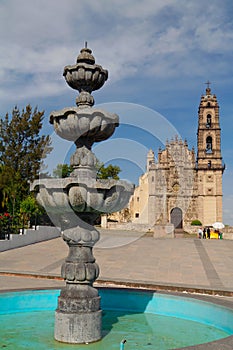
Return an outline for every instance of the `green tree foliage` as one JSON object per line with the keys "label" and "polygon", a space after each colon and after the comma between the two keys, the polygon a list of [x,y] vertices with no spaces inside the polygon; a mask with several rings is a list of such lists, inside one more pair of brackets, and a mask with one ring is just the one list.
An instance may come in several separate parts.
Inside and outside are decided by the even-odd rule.
{"label": "green tree foliage", "polygon": [[29,195],[21,202],[20,207],[20,212],[24,214],[29,215],[29,218],[32,215],[39,214],[41,212],[41,208],[38,204],[35,198],[31,195]]}
{"label": "green tree foliage", "polygon": [[121,171],[120,167],[110,164],[109,165],[105,167],[102,163],[98,163],[97,166],[97,178],[100,179],[112,179],[119,180],[119,176],[118,175]]}
{"label": "green tree foliage", "polygon": [[196,219],[192,221],[191,224],[193,226],[202,226],[202,224],[200,220]]}
{"label": "green tree foliage", "polygon": [[[97,178],[100,179],[113,179],[118,180],[119,176],[118,175],[121,171],[120,167],[116,166],[115,166],[111,164],[106,167],[105,168],[104,164],[98,161],[96,166],[97,172]],[[70,176],[73,170],[73,167],[67,164],[58,164],[56,168],[53,171],[53,176],[57,178],[64,178]]]}
{"label": "green tree foliage", "polygon": [[71,172],[73,171],[73,167],[71,165],[65,164],[58,164],[56,168],[53,171],[53,177],[58,178],[64,178],[70,176]]}
{"label": "green tree foliage", "polygon": [[5,239],[6,235],[11,233],[11,218],[9,213],[3,213],[5,214],[0,214],[0,239]]}
{"label": "green tree foliage", "polygon": [[20,203],[23,194],[28,186],[28,184],[23,181],[21,181],[21,177],[19,172],[14,172],[14,169],[8,166],[1,166],[1,169],[0,174],[1,172],[0,181],[0,198],[1,202],[0,211],[1,212],[5,210],[9,211],[14,218],[14,215],[17,207],[17,203]]}
{"label": "green tree foliage", "polygon": [[43,208],[40,207],[36,201],[36,200],[32,195],[28,195],[20,204],[20,223],[23,228],[27,222],[28,220],[29,222],[30,218],[35,217],[43,213]]}
{"label": "green tree foliage", "polygon": [[29,182],[38,177],[40,167],[44,157],[51,151],[49,136],[40,135],[40,133],[44,116],[44,112],[40,112],[36,107],[33,111],[31,106],[27,105],[25,109],[20,112],[17,107],[14,108],[10,117],[7,113],[5,117],[0,119],[0,199],[1,201],[0,212],[6,210],[14,217],[16,212],[19,212],[21,201],[29,195]]}

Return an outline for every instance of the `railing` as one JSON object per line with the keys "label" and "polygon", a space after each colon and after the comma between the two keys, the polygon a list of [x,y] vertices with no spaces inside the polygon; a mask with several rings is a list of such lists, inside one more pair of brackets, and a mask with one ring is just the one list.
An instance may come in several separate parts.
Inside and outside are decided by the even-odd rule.
{"label": "railing", "polygon": [[10,238],[10,232],[9,231],[7,232],[4,230],[0,230],[0,240],[9,240]]}
{"label": "railing", "polygon": [[24,233],[25,234],[12,234],[8,233],[9,237],[4,236],[4,241],[3,238],[0,242],[0,252],[5,251],[11,249],[17,248],[36,243],[48,240],[59,237],[60,235],[60,231],[59,229],[55,227],[45,226],[39,226],[38,225],[37,230],[33,229],[26,229]]}

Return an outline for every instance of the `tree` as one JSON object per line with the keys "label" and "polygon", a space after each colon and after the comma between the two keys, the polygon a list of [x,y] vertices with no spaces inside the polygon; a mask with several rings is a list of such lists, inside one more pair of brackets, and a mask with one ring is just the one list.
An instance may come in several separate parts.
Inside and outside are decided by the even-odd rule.
{"label": "tree", "polygon": [[1,205],[0,209],[9,211],[14,218],[15,211],[17,206],[16,203],[20,203],[20,199],[25,191],[28,184],[23,184],[25,183],[21,181],[20,173],[18,172],[14,172],[13,168],[6,166],[2,166],[1,168],[0,185],[0,191]]}
{"label": "tree", "polygon": [[36,200],[32,195],[28,195],[20,204],[20,212],[21,226],[24,227],[24,226],[32,217],[36,218],[37,215],[42,214],[43,210],[38,204]]}
{"label": "tree", "polygon": [[73,166],[66,164],[58,164],[56,168],[53,171],[53,176],[56,178],[64,178],[70,176],[70,175],[73,170]]}
{"label": "tree", "polygon": [[97,167],[97,178],[100,179],[112,179],[119,180],[119,176],[118,175],[121,171],[120,167],[110,164],[106,167],[101,163],[98,162]]}
{"label": "tree", "polygon": [[34,180],[38,174],[42,159],[50,152],[49,141],[49,136],[39,135],[40,131],[41,131],[44,112],[39,112],[36,107],[32,112],[32,107],[28,104],[25,110],[23,109],[21,113],[17,107],[13,109],[11,119],[7,113],[5,118],[0,120],[0,163],[5,166],[14,169],[15,172],[20,172],[22,179],[26,179],[30,181]]}
{"label": "tree", "polygon": [[[118,175],[121,171],[120,167],[116,166],[115,166],[111,164],[106,167],[105,168],[104,164],[98,161],[96,166],[97,172],[97,178],[100,179],[113,179],[118,180],[119,176]],[[56,168],[53,171],[53,176],[57,178],[64,178],[70,176],[73,170],[73,166],[66,164],[58,164]]]}
{"label": "tree", "polygon": [[0,119],[0,171],[1,175],[0,184],[0,197],[2,206],[2,210],[7,209],[13,217],[17,210],[19,212],[20,203],[29,193],[29,182],[38,177],[39,172],[43,159],[51,151],[50,144],[50,140],[49,136],[41,135],[40,134],[44,117],[44,111],[40,112],[36,107],[33,111],[31,106],[27,105],[25,109],[23,109],[21,113],[16,106],[13,110],[10,118],[7,113],[5,117]]}

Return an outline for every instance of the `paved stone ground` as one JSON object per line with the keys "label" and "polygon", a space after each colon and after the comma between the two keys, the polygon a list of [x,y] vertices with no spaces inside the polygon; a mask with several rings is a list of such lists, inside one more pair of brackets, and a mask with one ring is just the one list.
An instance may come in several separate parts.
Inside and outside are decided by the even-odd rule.
{"label": "paved stone ground", "polygon": [[[203,240],[187,238],[159,239],[143,236],[142,233],[102,230],[100,240],[94,249],[94,255],[100,267],[100,281],[110,284],[114,282],[119,284],[123,282],[130,285],[139,285],[176,291],[183,291],[215,294],[215,296],[195,295],[195,297],[204,300],[210,300],[233,309],[233,241],[225,240]],[[61,265],[68,253],[68,248],[61,238],[52,240],[0,253],[0,291],[20,289],[59,288],[65,284],[60,277]],[[184,349],[201,350],[211,349],[220,350],[228,350],[233,349],[233,335],[211,343],[189,347]]]}
{"label": "paved stone ground", "polygon": [[[142,233],[130,232],[101,230],[101,238],[94,249],[94,255],[100,267],[100,274],[99,279],[103,281],[110,281],[147,284],[174,288],[202,290],[226,292],[233,297],[233,241],[227,240],[203,240],[187,238],[171,239],[156,239],[152,237],[145,237]],[[59,279],[61,265],[68,253],[68,248],[61,238],[52,240],[0,253],[0,290],[27,288],[43,288],[61,286],[65,283]],[[55,279],[40,278],[43,277],[57,277]]]}

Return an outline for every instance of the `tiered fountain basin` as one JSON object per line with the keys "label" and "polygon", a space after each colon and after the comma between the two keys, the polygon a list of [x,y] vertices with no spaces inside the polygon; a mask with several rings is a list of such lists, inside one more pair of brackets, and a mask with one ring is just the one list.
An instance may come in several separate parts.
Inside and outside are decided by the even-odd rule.
{"label": "tiered fountain basin", "polygon": [[200,349],[211,348],[210,342],[214,341],[214,349],[223,349],[223,343],[225,338],[229,347],[233,342],[233,310],[219,305],[193,298],[176,296],[177,295],[155,293],[150,291],[141,291],[122,289],[99,288],[103,313],[102,340],[94,343],[78,345],[59,343],[53,339],[54,319],[54,310],[56,309],[59,290],[34,290],[5,293],[0,293],[0,345],[10,350],[21,349],[27,349],[54,350],[58,349],[95,350],[119,350],[121,340],[126,338],[125,350],[145,349],[160,349],[160,350],[181,348],[203,343]]}
{"label": "tiered fountain basin", "polygon": [[86,178],[84,183],[80,177],[69,177],[62,179],[45,179],[35,180],[33,184],[33,188],[36,193],[36,197],[39,203],[50,213],[61,213],[70,212],[71,208],[77,213],[108,213],[113,211],[117,211],[127,204],[133,188],[132,184],[126,182],[121,180],[97,180],[90,178]]}
{"label": "tiered fountain basin", "polygon": [[87,138],[90,143],[91,139],[91,145],[95,142],[99,142],[107,139],[115,132],[115,128],[119,126],[119,118],[117,114],[111,113],[98,108],[94,108],[87,106],[82,106],[80,107],[68,107],[61,110],[52,112],[50,116],[50,123],[53,124],[55,132],[62,138],[67,139],[65,140],[76,142],[75,140]]}

